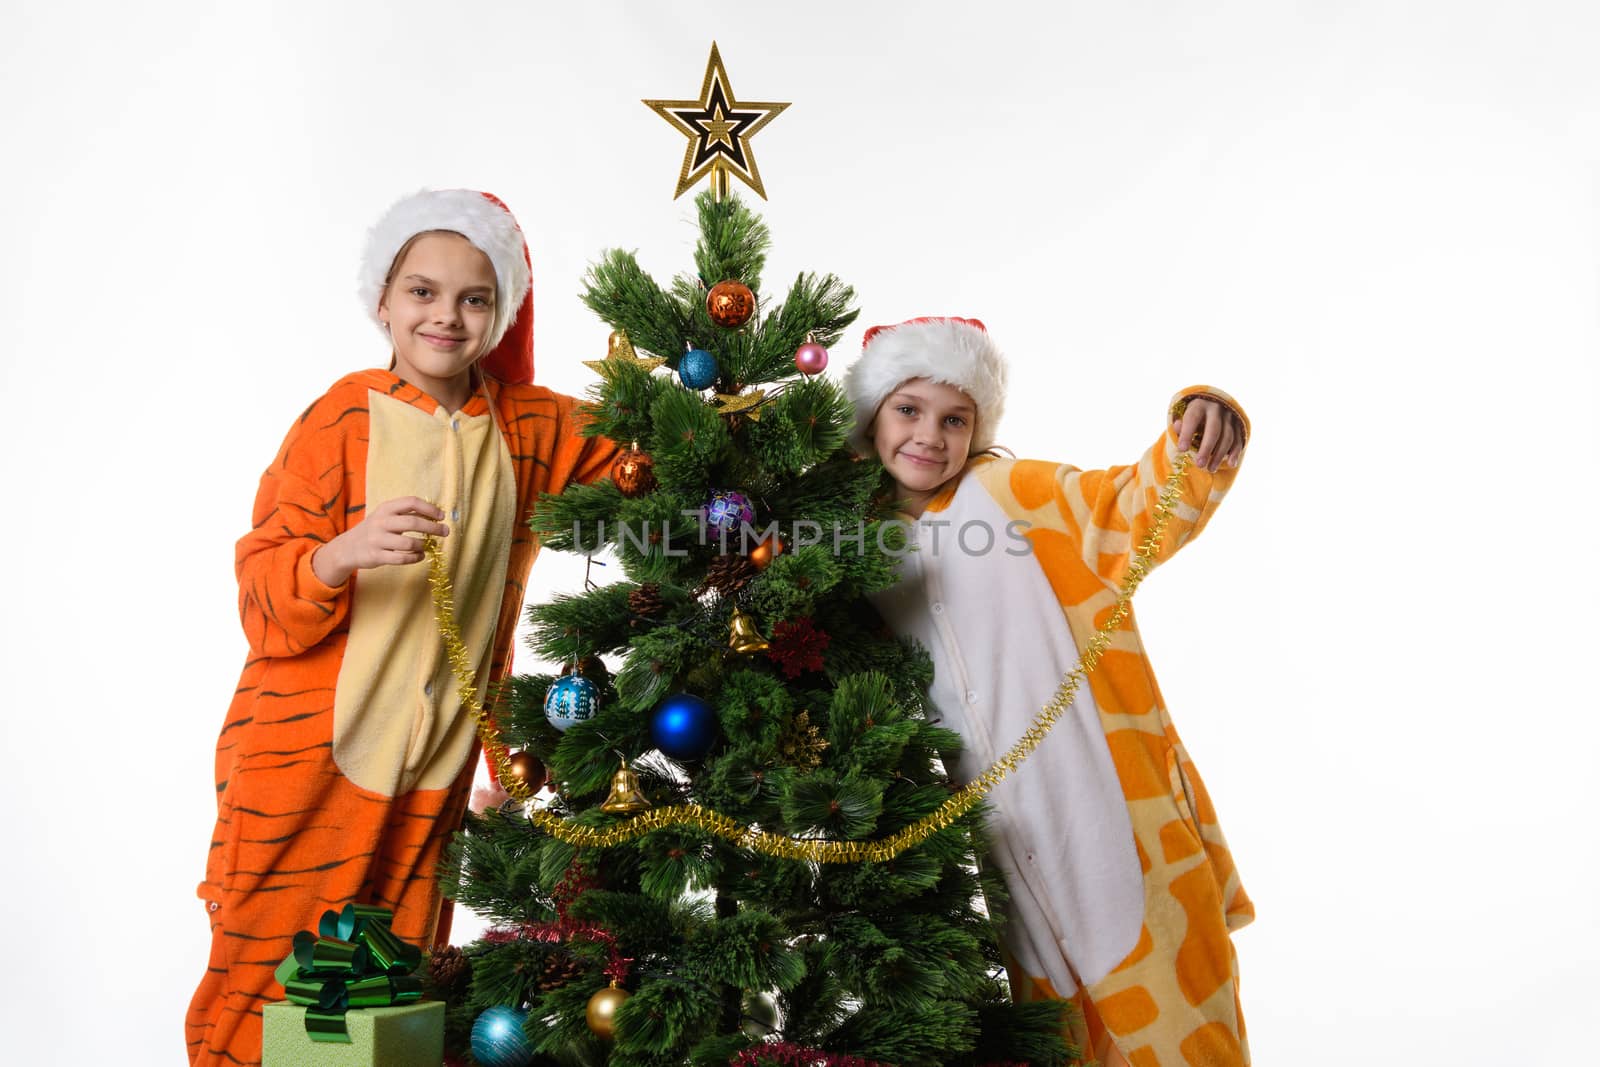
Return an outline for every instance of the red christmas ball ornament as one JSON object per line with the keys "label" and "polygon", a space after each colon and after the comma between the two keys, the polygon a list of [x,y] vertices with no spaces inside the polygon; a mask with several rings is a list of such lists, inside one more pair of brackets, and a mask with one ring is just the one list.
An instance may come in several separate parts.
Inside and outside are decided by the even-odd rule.
{"label": "red christmas ball ornament", "polygon": [[826,348],[814,342],[809,341],[799,346],[794,355],[794,361],[797,368],[804,374],[810,375],[821,373],[827,366],[829,357]]}
{"label": "red christmas ball ornament", "polygon": [[526,751],[520,751],[509,755],[507,763],[510,774],[525,785],[530,792],[537,792],[544,786],[547,774],[545,766],[536,756]]}
{"label": "red christmas ball ornament", "polygon": [[755,298],[751,289],[742,283],[734,280],[725,280],[712,287],[706,299],[707,313],[714,323],[726,329],[736,329],[744,325],[753,315],[755,308]]}
{"label": "red christmas ball ornament", "polygon": [[778,556],[786,550],[786,546],[781,538],[775,534],[752,547],[746,558],[759,570],[764,570]]}
{"label": "red christmas ball ornament", "polygon": [[654,490],[657,484],[653,460],[649,455],[639,450],[635,441],[631,448],[619,456],[613,464],[611,476],[614,483],[625,497],[636,498]]}

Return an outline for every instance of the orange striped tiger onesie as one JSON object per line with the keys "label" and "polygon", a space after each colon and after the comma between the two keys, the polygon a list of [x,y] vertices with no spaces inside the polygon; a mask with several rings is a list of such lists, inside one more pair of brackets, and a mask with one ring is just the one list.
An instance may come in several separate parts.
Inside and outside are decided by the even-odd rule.
{"label": "orange striped tiger onesie", "polygon": [[[992,862],[1004,874],[1011,900],[1004,939],[1018,999],[1072,999],[1083,1016],[1071,1035],[1089,1058],[1136,1067],[1241,1067],[1249,1063],[1231,932],[1254,917],[1204,785],[1172,725],[1130,612],[1075,699],[1039,749],[992,792]],[[936,668],[930,700],[944,724],[964,737],[956,777],[971,781],[1022,736],[1108,616],[1134,553],[1150,528],[1158,496],[1179,451],[1170,428],[1136,463],[1097,472],[1049,462],[977,457],[934,498],[913,525],[898,584],[872,598],[891,627],[928,647]],[[1190,467],[1159,551],[1162,562],[1201,532],[1238,472]],[[1208,396],[1245,415],[1227,395],[1202,385],[1179,396]]]}
{"label": "orange striped tiger onesie", "polygon": [[434,865],[465,811],[477,747],[473,724],[459,707],[456,687],[435,628],[426,563],[361,570],[342,587],[328,587],[311,571],[311,553],[360,519],[366,504],[414,494],[444,509],[451,532],[441,543],[454,584],[457,616],[482,687],[505,676],[527,576],[538,547],[526,521],[540,494],[606,475],[617,447],[605,438],[581,437],[576,401],[539,386],[503,384],[491,378],[454,414],[389,371],[368,370],[342,378],[299,417],[261,481],[250,532],[238,542],[236,564],[249,653],[216,750],[217,820],[200,894],[210,913],[213,938],[209,965],[186,1018],[189,1055],[195,1065],[254,1064],[261,1059],[261,1007],[277,993],[272,972],[290,951],[294,932],[313,927],[321,911],[355,901],[391,907],[395,933],[414,944],[432,940],[441,907]]}

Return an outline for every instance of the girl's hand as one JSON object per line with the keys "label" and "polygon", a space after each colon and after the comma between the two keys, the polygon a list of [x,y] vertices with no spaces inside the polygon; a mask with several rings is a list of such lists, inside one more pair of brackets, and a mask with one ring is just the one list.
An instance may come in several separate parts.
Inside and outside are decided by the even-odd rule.
{"label": "girl's hand", "polygon": [[1213,473],[1221,467],[1233,467],[1238,464],[1245,441],[1243,425],[1238,415],[1220,401],[1204,396],[1195,396],[1188,401],[1181,419],[1173,421],[1173,425],[1180,447],[1196,449],[1195,464]]}
{"label": "girl's hand", "polygon": [[423,539],[412,534],[445,537],[449,528],[442,523],[443,511],[419,497],[402,497],[389,500],[370,510],[364,519],[317,550],[312,556],[311,567],[318,579],[331,587],[342,586],[356,570],[383,566],[416,564],[424,558]]}

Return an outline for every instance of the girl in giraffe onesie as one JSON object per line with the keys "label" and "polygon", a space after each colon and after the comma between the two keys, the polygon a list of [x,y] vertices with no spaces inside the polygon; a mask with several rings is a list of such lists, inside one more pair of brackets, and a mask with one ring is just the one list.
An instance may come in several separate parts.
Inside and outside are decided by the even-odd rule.
{"label": "girl in giraffe onesie", "polygon": [[[1186,445],[1197,449],[1158,551],[1162,561],[1200,532],[1233,480],[1249,432],[1245,416],[1229,396],[1207,386],[1183,390],[1169,409],[1170,425],[1136,463],[1101,471],[989,455],[1004,402],[1006,369],[1001,353],[977,319],[925,318],[867,331],[862,355],[845,376],[855,414],[854,447],[884,464],[907,515],[913,549],[903,557],[900,582],[874,598],[890,627],[926,646],[936,667],[930,698],[936,714],[964,739],[955,777],[967,781],[982,773],[1024,733],[1106,619],[1132,558],[1149,529],[1160,490]],[[1130,614],[1046,741],[991,793],[994,862],[1010,889],[1005,944],[1018,999],[1070,999],[1079,1010],[1069,1037],[1105,1067],[1238,1067],[1249,1062],[1230,932],[1254,917],[1206,791],[1167,714]]]}
{"label": "girl in giraffe onesie", "polygon": [[392,908],[394,933],[413,944],[431,942],[441,921],[435,862],[465,811],[478,743],[437,632],[421,537],[437,537],[453,584],[456,615],[480,691],[506,675],[526,577],[538,547],[526,523],[539,494],[604,476],[616,452],[613,442],[585,435],[575,400],[533,384],[531,276],[526,243],[505,204],[484,193],[448,190],[419,193],[394,205],[367,237],[360,296],[392,349],[390,366],[344,376],[299,415],[259,484],[251,529],[237,544],[236,565],[248,654],[216,751],[217,821],[200,892],[213,932],[209,966],[190,1005],[186,1030],[191,1064],[236,1066],[261,1062],[261,1007],[277,993],[273,970],[323,911],[355,902]]}

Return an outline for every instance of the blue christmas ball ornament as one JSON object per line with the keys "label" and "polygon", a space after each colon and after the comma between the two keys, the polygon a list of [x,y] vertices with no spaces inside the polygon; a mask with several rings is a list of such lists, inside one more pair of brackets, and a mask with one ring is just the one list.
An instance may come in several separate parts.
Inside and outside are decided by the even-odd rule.
{"label": "blue christmas ball ornament", "polygon": [[581,675],[571,674],[556,679],[551,685],[545,697],[544,711],[548,721],[557,729],[563,732],[575,723],[587,721],[597,713],[599,702],[598,689],[591,680]]}
{"label": "blue christmas ball ornament", "polygon": [[709,352],[699,349],[692,349],[685,353],[678,366],[678,373],[680,380],[685,387],[695,390],[702,390],[712,385],[717,377],[718,369],[715,357]]}
{"label": "blue christmas ball ornament", "polygon": [[653,714],[651,723],[652,739],[657,748],[670,757],[680,761],[692,761],[703,757],[715,742],[718,730],[717,716],[711,705],[703,699],[687,693],[677,693],[663,700]]}
{"label": "blue christmas ball ornament", "polygon": [[502,1005],[489,1008],[482,1012],[475,1021],[471,1032],[470,1047],[473,1056],[482,1067],[526,1067],[533,1062],[534,1052],[524,1033],[524,1025],[529,1012]]}
{"label": "blue christmas ball ornament", "polygon": [[711,530],[731,535],[739,533],[742,524],[754,524],[756,514],[750,499],[741,493],[721,490],[714,492],[704,509],[705,520]]}

